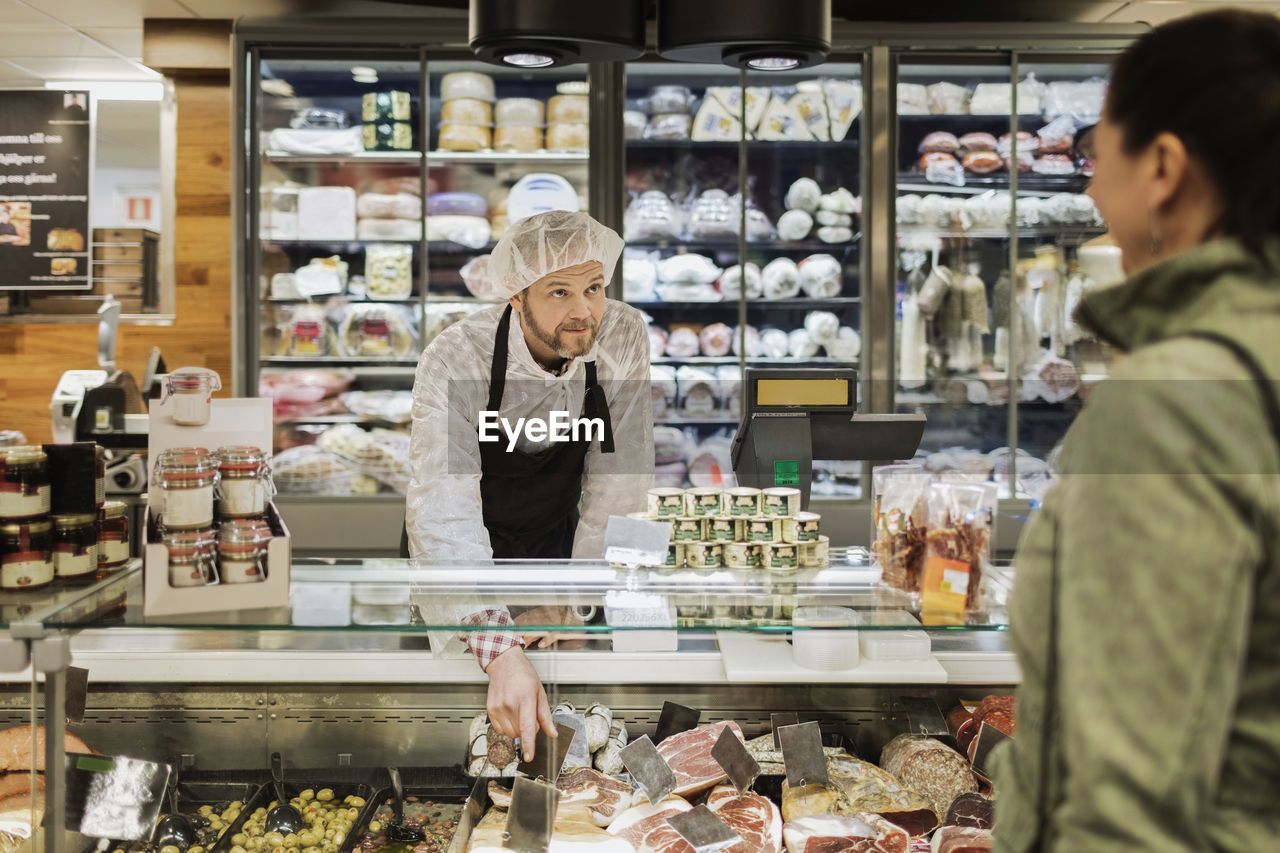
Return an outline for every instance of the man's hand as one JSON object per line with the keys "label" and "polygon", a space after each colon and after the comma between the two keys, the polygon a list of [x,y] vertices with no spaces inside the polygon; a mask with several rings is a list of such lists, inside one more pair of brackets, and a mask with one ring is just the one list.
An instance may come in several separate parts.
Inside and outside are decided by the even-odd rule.
{"label": "man's hand", "polygon": [[552,737],[558,736],[545,692],[538,676],[520,647],[513,647],[493,660],[486,671],[489,677],[487,710],[491,724],[501,733],[514,738],[521,738],[524,762],[533,760],[534,740],[539,726]]}

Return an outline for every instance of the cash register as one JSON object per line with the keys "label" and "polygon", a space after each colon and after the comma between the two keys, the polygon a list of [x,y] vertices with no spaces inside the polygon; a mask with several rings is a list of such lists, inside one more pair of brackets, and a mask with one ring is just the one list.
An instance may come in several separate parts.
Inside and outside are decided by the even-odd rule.
{"label": "cash register", "polygon": [[919,445],[926,421],[923,414],[857,414],[857,371],[849,368],[785,369],[748,368],[745,375],[741,421],[732,445],[732,464],[738,484],[752,487],[792,486],[801,489],[804,507],[808,506],[812,481],[813,460],[895,460],[912,458]]}

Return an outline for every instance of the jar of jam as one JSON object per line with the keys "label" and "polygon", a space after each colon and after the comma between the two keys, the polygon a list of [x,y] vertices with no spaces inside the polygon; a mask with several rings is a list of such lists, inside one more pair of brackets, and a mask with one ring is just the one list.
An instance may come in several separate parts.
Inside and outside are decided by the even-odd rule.
{"label": "jar of jam", "polygon": [[48,586],[54,580],[53,543],[52,522],[47,518],[36,518],[24,521],[13,521],[0,524],[0,589],[15,591],[33,590]]}
{"label": "jar of jam", "polygon": [[53,550],[55,578],[60,581],[81,582],[95,579],[98,568],[98,535],[96,514],[53,515]]}
{"label": "jar of jam", "polygon": [[225,584],[261,582],[266,578],[267,550],[271,537],[271,531],[263,522],[247,519],[234,519],[223,522],[218,531],[218,564],[220,580]]}
{"label": "jar of jam", "polygon": [[167,530],[162,540],[168,552],[170,586],[175,587],[194,587],[207,585],[215,579],[216,540],[214,531],[210,528],[187,530]]}
{"label": "jar of jam", "polygon": [[47,514],[51,506],[51,481],[47,456],[40,447],[23,445],[0,449],[0,518],[10,519],[31,518]]}
{"label": "jar of jam", "polygon": [[155,481],[162,498],[161,524],[167,529],[187,530],[209,528],[213,523],[214,492],[218,479],[217,460],[206,452],[194,452],[183,454],[169,454],[156,461]]}
{"label": "jar of jam", "polygon": [[220,481],[217,514],[224,518],[243,518],[260,517],[265,511],[269,479],[269,467],[266,455],[260,448],[249,446],[222,447],[217,451]]}
{"label": "jar of jam", "polygon": [[172,397],[174,401],[172,415],[173,422],[180,425],[201,426],[208,423],[210,417],[212,393],[221,389],[221,378],[215,371],[198,367],[184,367],[168,375],[167,384],[167,397]]}
{"label": "jar of jam", "polygon": [[112,569],[120,567],[128,561],[130,554],[129,520],[126,511],[126,505],[120,501],[107,501],[99,511],[98,522],[98,569]]}

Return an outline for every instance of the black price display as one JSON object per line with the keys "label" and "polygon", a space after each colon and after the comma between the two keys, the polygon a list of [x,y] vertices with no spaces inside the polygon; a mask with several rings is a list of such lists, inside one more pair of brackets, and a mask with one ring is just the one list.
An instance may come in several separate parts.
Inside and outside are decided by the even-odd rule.
{"label": "black price display", "polygon": [[89,185],[91,126],[89,93],[84,91],[0,91],[0,289],[81,289],[90,287]]}

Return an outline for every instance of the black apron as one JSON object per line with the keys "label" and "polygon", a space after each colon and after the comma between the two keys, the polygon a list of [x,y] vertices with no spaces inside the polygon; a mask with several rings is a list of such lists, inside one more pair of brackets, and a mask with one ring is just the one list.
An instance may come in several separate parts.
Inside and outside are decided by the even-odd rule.
{"label": "black apron", "polygon": [[[585,458],[591,442],[584,440],[550,444],[548,449],[533,455],[515,450],[508,452],[505,436],[501,441],[479,443],[482,473],[480,484],[484,525],[489,532],[494,558],[561,559],[570,558],[577,524]],[[614,453],[611,420],[603,388],[598,384],[595,361],[585,363],[585,393],[582,417],[602,419],[604,427],[600,444],[602,453]],[[487,411],[500,411],[508,361],[508,339],[512,308],[507,306],[497,327],[491,370]]]}

